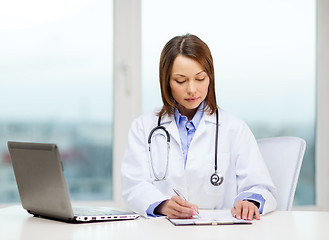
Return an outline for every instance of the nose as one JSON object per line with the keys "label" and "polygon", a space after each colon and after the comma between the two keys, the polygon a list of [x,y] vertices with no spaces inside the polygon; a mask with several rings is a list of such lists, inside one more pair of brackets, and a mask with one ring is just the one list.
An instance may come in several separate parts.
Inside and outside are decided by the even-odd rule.
{"label": "nose", "polygon": [[192,94],[196,92],[196,85],[194,81],[193,80],[189,80],[191,81],[188,81],[187,88],[187,93]]}

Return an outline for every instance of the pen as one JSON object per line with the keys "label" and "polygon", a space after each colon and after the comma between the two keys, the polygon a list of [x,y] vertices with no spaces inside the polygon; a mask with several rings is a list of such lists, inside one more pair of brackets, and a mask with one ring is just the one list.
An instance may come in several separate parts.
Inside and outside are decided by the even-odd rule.
{"label": "pen", "polygon": [[[180,197],[186,201],[188,200],[178,191],[180,190],[174,189],[172,190],[174,191],[176,195]],[[197,210],[192,207],[197,216],[200,217],[198,212],[196,211]]]}

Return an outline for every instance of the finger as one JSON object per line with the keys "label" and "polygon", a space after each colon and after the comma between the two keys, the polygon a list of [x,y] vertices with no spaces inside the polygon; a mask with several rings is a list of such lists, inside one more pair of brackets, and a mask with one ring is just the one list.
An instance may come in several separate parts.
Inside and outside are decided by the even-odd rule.
{"label": "finger", "polygon": [[174,210],[172,214],[174,215],[174,218],[185,219],[191,219],[193,218],[193,214],[181,212],[179,212],[175,210]]}
{"label": "finger", "polygon": [[184,200],[179,197],[174,196],[169,200],[168,205],[168,209],[170,214],[167,215],[168,217],[173,216],[176,218],[192,218],[195,213],[195,211],[186,200]]}
{"label": "finger", "polygon": [[186,201],[184,207],[186,207],[192,209],[193,215],[198,215],[199,213],[198,209],[198,205],[192,204]]}
{"label": "finger", "polygon": [[260,215],[259,210],[256,206],[256,210],[254,216],[255,214],[255,219],[258,220],[260,220]]}
{"label": "finger", "polygon": [[248,202],[243,202],[242,209],[242,214],[241,218],[244,220],[247,220],[247,218],[250,208],[249,208],[250,206]]}
{"label": "finger", "polygon": [[185,209],[173,208],[174,209],[170,209],[170,215],[168,215],[168,217],[173,216],[173,218],[193,218],[194,212],[195,211],[189,208],[188,207],[187,212]]}
{"label": "finger", "polygon": [[239,199],[235,204],[233,208],[233,213],[235,214],[232,214],[235,218],[240,219],[241,219],[242,203],[241,199],[240,201]]}
{"label": "finger", "polygon": [[[177,202],[180,206],[185,207],[181,210],[183,211],[187,210],[184,208],[188,208],[192,209],[193,213],[193,215],[195,215],[199,213],[198,209],[198,205],[194,204],[191,203],[186,200],[181,198],[181,197],[176,196],[172,196],[173,200]],[[189,213],[191,212],[189,211],[188,211]]]}
{"label": "finger", "polygon": [[171,199],[172,201],[177,203],[178,204],[182,206],[185,206],[187,201],[184,199],[180,197],[175,195],[176,196],[172,196]]}
{"label": "finger", "polygon": [[[181,199],[183,198],[177,196],[173,196],[170,201],[170,206],[180,212],[184,212],[188,210],[186,209],[191,209],[192,204],[191,204],[184,199]],[[187,211],[190,212],[190,210]]]}
{"label": "finger", "polygon": [[253,220],[254,215],[256,211],[255,206],[251,206],[250,205],[249,210],[247,217],[247,220],[251,221],[252,220]]}
{"label": "finger", "polygon": [[246,205],[247,203],[249,207],[248,217],[247,215],[247,220],[251,220],[249,221],[253,220],[254,217],[254,215],[257,220],[260,220],[260,214],[257,206],[251,202],[247,201],[244,201]]}

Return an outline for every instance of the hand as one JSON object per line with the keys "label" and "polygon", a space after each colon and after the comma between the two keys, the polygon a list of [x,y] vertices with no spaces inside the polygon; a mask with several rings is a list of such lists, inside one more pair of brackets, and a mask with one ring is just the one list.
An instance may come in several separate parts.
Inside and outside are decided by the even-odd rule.
{"label": "hand", "polygon": [[231,210],[231,215],[238,219],[249,220],[253,220],[253,219],[255,215],[255,219],[260,220],[260,214],[258,208],[253,203],[246,200],[243,201],[239,200],[235,202],[235,204]]}
{"label": "hand", "polygon": [[194,204],[192,204],[178,196],[173,196],[172,198],[163,202],[155,209],[155,213],[159,213],[165,215],[169,218],[193,218],[194,215],[196,215],[196,211],[198,211],[198,206]]}

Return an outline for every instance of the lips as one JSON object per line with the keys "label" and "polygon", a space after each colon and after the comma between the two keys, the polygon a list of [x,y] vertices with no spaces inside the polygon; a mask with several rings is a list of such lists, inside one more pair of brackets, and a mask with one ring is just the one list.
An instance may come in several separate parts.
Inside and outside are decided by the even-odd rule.
{"label": "lips", "polygon": [[186,98],[185,100],[189,102],[194,102],[198,100],[200,98],[196,97],[194,98]]}

